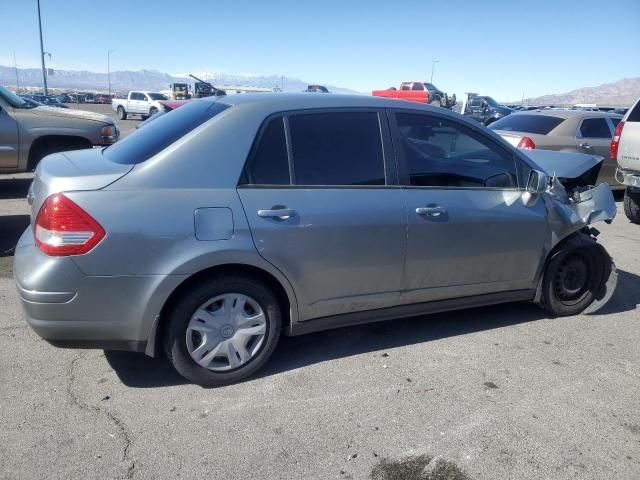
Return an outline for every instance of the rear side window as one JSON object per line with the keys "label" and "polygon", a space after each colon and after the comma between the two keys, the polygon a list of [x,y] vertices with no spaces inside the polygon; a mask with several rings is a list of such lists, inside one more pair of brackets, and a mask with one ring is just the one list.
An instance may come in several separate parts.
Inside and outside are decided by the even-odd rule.
{"label": "rear side window", "polygon": [[489,128],[493,130],[511,131],[545,135],[549,133],[564,121],[564,118],[545,115],[511,114],[491,124]]}
{"label": "rear side window", "polygon": [[629,114],[626,120],[628,122],[640,122],[640,101],[636,103],[636,104],[632,111]]}
{"label": "rear side window", "polygon": [[580,127],[580,134],[582,138],[611,138],[611,132],[609,126],[607,122],[604,118],[588,118],[584,119]]}
{"label": "rear side window", "polygon": [[219,113],[230,107],[221,103],[206,101],[193,101],[154,120],[149,124],[137,130],[122,140],[104,149],[103,154],[105,158],[116,163],[125,164],[140,164],[166,148],[182,137]]}
{"label": "rear side window", "polygon": [[377,112],[337,112],[295,115],[289,117],[289,123],[292,147],[295,181],[296,185],[321,185],[338,186],[361,185],[385,185],[385,178],[380,125]]}
{"label": "rear side window", "polygon": [[252,157],[246,171],[248,183],[256,185],[290,185],[290,176],[286,140],[284,126],[284,121],[282,117],[278,117],[270,120],[259,137]]}

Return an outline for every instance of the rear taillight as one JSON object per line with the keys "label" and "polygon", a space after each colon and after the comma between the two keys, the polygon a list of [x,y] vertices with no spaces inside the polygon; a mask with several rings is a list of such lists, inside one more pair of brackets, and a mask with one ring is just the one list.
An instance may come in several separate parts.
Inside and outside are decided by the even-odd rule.
{"label": "rear taillight", "polygon": [[35,242],[38,248],[46,254],[52,256],[78,255],[87,253],[99,243],[105,236],[105,231],[96,221],[78,205],[63,194],[59,193],[48,197],[41,207],[36,218],[34,230]]}
{"label": "rear taillight", "polygon": [[534,141],[530,138],[526,136],[523,136],[519,142],[517,146],[518,148],[529,149],[535,149],[536,147]]}
{"label": "rear taillight", "polygon": [[619,146],[620,139],[624,125],[625,121],[620,121],[616,127],[614,133],[613,138],[610,144],[610,153],[611,159],[617,159],[618,150]]}

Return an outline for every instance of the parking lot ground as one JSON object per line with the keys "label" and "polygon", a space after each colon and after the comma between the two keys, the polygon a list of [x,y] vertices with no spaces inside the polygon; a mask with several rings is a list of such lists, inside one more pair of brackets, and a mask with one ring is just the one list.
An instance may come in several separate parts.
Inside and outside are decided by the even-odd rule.
{"label": "parking lot ground", "polygon": [[28,176],[0,177],[0,370],[0,478],[229,478],[309,479],[416,478],[384,471],[403,471],[390,463],[421,455],[444,457],[475,479],[640,479],[640,226],[629,224],[618,202],[619,215],[611,225],[599,224],[600,240],[615,258],[620,273],[617,293],[601,313],[553,320],[531,304],[509,304],[387,322],[282,339],[273,359],[257,377],[239,384],[214,390],[186,384],[163,359],[153,359],[134,353],[55,349],[26,327],[11,276],[11,248],[29,218],[25,200]]}

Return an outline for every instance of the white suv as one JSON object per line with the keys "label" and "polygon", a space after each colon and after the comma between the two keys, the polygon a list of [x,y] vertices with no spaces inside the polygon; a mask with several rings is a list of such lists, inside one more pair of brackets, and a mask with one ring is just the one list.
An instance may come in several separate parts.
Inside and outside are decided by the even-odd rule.
{"label": "white suv", "polygon": [[626,186],[624,201],[624,208],[626,216],[634,223],[640,224],[640,98],[632,108],[628,110],[626,114],[616,128],[611,145],[611,157],[616,158],[618,166],[616,173],[616,178],[618,182]]}

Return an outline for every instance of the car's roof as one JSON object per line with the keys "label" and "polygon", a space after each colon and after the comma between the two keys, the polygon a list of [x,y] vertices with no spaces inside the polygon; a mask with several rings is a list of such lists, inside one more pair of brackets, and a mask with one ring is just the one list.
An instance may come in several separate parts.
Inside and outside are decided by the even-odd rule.
{"label": "car's roof", "polygon": [[622,115],[609,112],[597,111],[581,110],[577,109],[573,110],[569,109],[543,109],[539,110],[531,110],[514,112],[512,115],[539,115],[556,117],[565,119],[578,116],[579,117],[599,117],[622,118]]}
{"label": "car's roof", "polygon": [[232,106],[236,105],[240,106],[250,104],[258,106],[267,110],[279,111],[312,108],[358,107],[365,108],[398,108],[428,110],[448,113],[452,111],[436,107],[400,100],[364,95],[329,94],[319,95],[312,93],[245,93],[214,97],[207,97],[195,101],[215,101]]}

